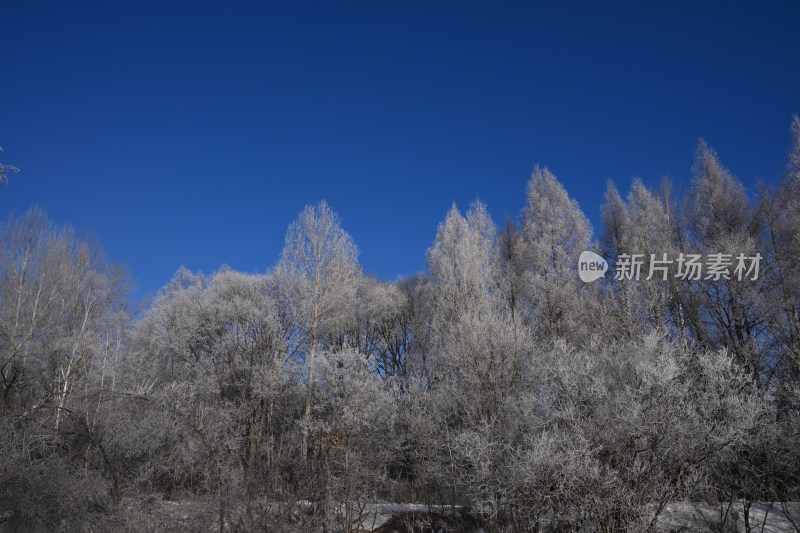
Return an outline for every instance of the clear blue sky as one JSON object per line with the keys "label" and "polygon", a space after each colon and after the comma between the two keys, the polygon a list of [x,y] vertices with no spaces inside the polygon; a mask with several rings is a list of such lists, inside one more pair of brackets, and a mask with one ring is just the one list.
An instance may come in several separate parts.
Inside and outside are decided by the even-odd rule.
{"label": "clear blue sky", "polygon": [[216,2],[32,2],[0,0],[0,144],[7,149],[0,160],[23,169],[0,194],[1,214],[39,204],[54,219],[94,233],[113,259],[127,263],[142,295],[156,291],[180,265],[210,273],[223,264],[248,272],[266,272],[278,259],[287,226],[305,204],[327,199],[359,246],[363,268],[387,280],[421,271],[437,226],[454,200],[463,209],[477,196],[485,200],[498,223],[522,209],[526,182],[535,163],[551,167],[596,226],[606,178],[626,189],[633,175],[655,184],[664,173],[686,187],[697,140],[702,136],[718,151],[724,164],[751,187],[758,181],[776,183],[785,164],[791,113],[800,113],[800,3],[616,2],[475,3],[457,2]]}

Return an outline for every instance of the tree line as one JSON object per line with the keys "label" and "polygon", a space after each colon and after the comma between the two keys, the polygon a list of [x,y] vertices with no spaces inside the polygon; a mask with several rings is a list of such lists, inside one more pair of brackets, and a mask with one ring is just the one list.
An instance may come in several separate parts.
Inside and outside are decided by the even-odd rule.
{"label": "tree line", "polygon": [[[223,269],[209,276],[181,269],[145,308],[132,305],[125,269],[106,258],[100,247],[36,209],[8,219],[0,235],[0,511],[35,529],[160,530],[179,527],[153,510],[162,501],[194,502],[198,511],[180,526],[189,529],[292,531],[313,529],[358,531],[360,514],[369,501],[412,502],[472,507],[488,531],[613,531],[653,528],[669,502],[744,502],[745,516],[753,501],[784,503],[800,496],[800,118],[794,117],[787,169],[778,186],[749,193],[704,142],[699,144],[687,193],[677,195],[668,180],[653,188],[636,179],[625,196],[610,182],[602,209],[602,230],[594,241],[590,222],[550,169],[534,169],[521,216],[498,227],[478,200],[463,214],[454,205],[437,229],[424,273],[391,283],[363,274],[354,242],[326,202],[306,207],[289,228],[278,264],[263,275]],[[577,276],[577,257],[591,249],[615,265],[624,254],[760,254],[763,258],[758,279],[614,279],[583,284]]]}

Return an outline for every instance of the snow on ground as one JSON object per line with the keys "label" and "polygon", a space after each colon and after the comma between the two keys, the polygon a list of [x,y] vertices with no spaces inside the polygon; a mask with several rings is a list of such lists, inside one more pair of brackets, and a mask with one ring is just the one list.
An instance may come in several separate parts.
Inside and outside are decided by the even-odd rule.
{"label": "snow on ground", "polygon": [[[659,531],[719,531],[718,527],[722,522],[723,517],[727,517],[726,524],[731,524],[723,531],[738,532],[746,532],[742,502],[735,502],[730,506],[726,503],[717,505],[682,502],[669,504],[660,518],[658,525]],[[771,504],[767,503],[753,503],[750,509],[750,526],[753,532],[773,533],[794,532],[800,532],[800,502],[780,503]]]}
{"label": "snow on ground", "polygon": [[[433,530],[445,533],[456,531],[471,533],[484,533],[476,516],[469,508],[408,503],[370,503],[351,507],[351,515],[357,518],[363,532],[375,531],[381,533],[406,533],[409,523],[427,520],[434,525]],[[675,502],[667,505],[658,521],[657,530],[664,533],[697,532],[708,532],[712,531],[730,533],[746,532],[742,502],[738,502],[713,505],[687,502]],[[148,516],[156,526],[156,530],[165,527],[172,531],[219,531],[215,507],[200,502],[151,501],[148,505]],[[800,502],[782,503],[753,503],[750,509],[750,526],[753,533],[800,533]],[[289,522],[301,523],[300,516],[310,517],[315,507],[311,502],[301,501],[290,504],[277,502],[265,505],[262,509],[268,516],[261,517],[268,522],[270,517],[282,516],[284,520],[293,514],[296,519]],[[8,513],[0,513],[0,533],[14,533],[28,530]],[[338,511],[343,514],[345,507],[341,506]],[[233,525],[227,519],[226,526]],[[720,527],[725,518],[725,527]],[[305,530],[296,533],[310,533]]]}

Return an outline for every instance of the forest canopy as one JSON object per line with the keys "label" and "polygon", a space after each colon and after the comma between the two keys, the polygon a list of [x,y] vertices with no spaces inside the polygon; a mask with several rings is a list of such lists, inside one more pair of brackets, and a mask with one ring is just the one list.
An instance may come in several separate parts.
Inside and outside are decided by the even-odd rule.
{"label": "forest canopy", "polygon": [[[678,195],[668,180],[653,188],[635,179],[625,195],[609,181],[598,233],[551,169],[536,166],[525,192],[525,205],[517,220],[498,227],[479,200],[463,212],[454,205],[433,234],[425,273],[391,282],[365,275],[358,261],[358,248],[334,210],[324,201],[306,207],[289,227],[277,266],[260,275],[222,269],[208,276],[181,268],[143,310],[132,303],[126,269],[110,260],[98,244],[51,220],[38,208],[8,218],[0,234],[0,515],[33,529],[145,531],[171,529],[360,531],[365,505],[380,502],[450,505],[473,509],[486,531],[604,531],[654,528],[669,502],[744,502],[745,516],[751,503],[800,500],[800,161],[800,119],[794,116],[788,162],[779,186],[748,192],[703,141],[697,147],[689,188]],[[613,267],[634,253],[650,258],[683,254],[762,257],[758,277],[615,279]],[[604,257],[613,270],[594,284],[580,281],[577,268],[578,255],[587,250]],[[194,502],[198,511],[182,520],[154,511],[160,502]],[[0,164],[1,181],[16,168]]]}

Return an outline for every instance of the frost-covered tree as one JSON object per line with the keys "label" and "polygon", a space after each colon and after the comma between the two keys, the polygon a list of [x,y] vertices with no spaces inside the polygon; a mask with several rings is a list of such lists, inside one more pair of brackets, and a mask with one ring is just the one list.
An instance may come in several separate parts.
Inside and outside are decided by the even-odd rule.
{"label": "frost-covered tree", "polygon": [[112,321],[115,313],[124,313],[121,303],[125,289],[124,271],[106,260],[102,252],[89,242],[78,238],[72,229],[56,227],[38,208],[19,218],[12,218],[2,232],[3,245],[0,249],[0,267],[3,277],[0,281],[0,307],[3,344],[0,348],[0,408],[13,397],[21,405],[51,405],[57,429],[63,416],[67,401],[89,369],[100,348],[98,336],[115,327]]}
{"label": "frost-covered tree", "polygon": [[369,356],[375,366],[376,372],[386,380],[395,380],[402,384],[408,380],[411,369],[409,358],[412,354],[414,310],[413,299],[413,288],[409,282],[392,283],[379,281],[365,276],[358,288],[357,298],[360,303],[354,311],[353,321],[346,334],[342,335],[340,346],[347,342],[351,347]]}
{"label": "frost-covered tree", "polygon": [[[94,243],[78,237],[70,227],[58,227],[37,208],[20,217],[12,217],[0,231],[0,424],[4,428],[0,456],[0,499],[12,510],[29,519],[34,527],[52,527],[62,519],[78,527],[82,509],[90,509],[92,498],[118,500],[119,494],[115,467],[97,442],[98,412],[113,391],[114,366],[127,333],[128,314],[125,299],[126,288],[124,270],[108,261]],[[85,485],[76,488],[74,497],[59,504],[57,490],[69,483],[79,472],[84,472]]]}
{"label": "frost-covered tree", "polygon": [[[767,211],[767,238],[771,269],[766,272],[768,285],[763,294],[767,318],[765,331],[773,343],[772,352],[775,356],[772,363],[777,379],[777,417],[780,422],[780,430],[775,440],[763,446],[766,457],[774,458],[780,466],[781,478],[800,479],[800,470],[788,466],[800,464],[797,447],[790,444],[800,439],[800,355],[800,118],[793,116],[791,125],[792,143],[788,156],[788,162],[782,183],[771,195]],[[795,499],[799,493],[791,489],[786,496]],[[780,476],[772,476],[771,483],[776,484],[775,478]]]}
{"label": "frost-covered tree", "polygon": [[[501,440],[514,439],[517,434],[512,405],[522,400],[523,380],[521,369],[530,350],[531,340],[528,330],[513,312],[500,243],[495,227],[482,203],[475,202],[464,217],[453,207],[440,227],[434,244],[427,254],[432,279],[428,291],[431,304],[429,309],[431,364],[429,387],[421,394],[422,400],[416,408],[428,413],[426,421],[408,416],[409,435],[407,442],[413,442],[418,452],[408,464],[411,471],[425,473],[425,478],[458,491],[465,483],[461,465],[453,455],[458,448],[474,443],[468,437],[476,431],[491,431]],[[419,433],[434,431],[436,436],[432,444],[420,443]]]}
{"label": "frost-covered tree", "polygon": [[642,330],[657,330],[661,332],[677,331],[679,336],[684,337],[686,311],[675,297],[676,288],[674,280],[675,266],[673,262],[679,248],[680,230],[671,196],[671,186],[668,180],[663,181],[660,193],[654,192],[638,179],[634,179],[626,201],[622,198],[615,185],[609,181],[601,212],[604,225],[604,233],[601,240],[601,248],[610,262],[612,274],[620,266],[618,260],[621,255],[627,258],[637,257],[641,265],[638,275],[620,279],[612,275],[607,277],[613,289],[614,315],[627,336],[637,335]]}
{"label": "frost-covered tree", "polygon": [[[693,169],[692,184],[685,207],[684,216],[688,232],[688,239],[682,243],[681,251],[701,254],[708,259],[713,254],[723,254],[731,259],[730,279],[710,279],[706,272],[698,282],[685,282],[679,294],[691,320],[690,325],[698,342],[707,347],[725,346],[735,355],[741,364],[749,368],[756,380],[765,369],[767,352],[764,342],[764,301],[761,295],[763,280],[739,279],[733,274],[737,256],[741,254],[747,257],[765,254],[761,237],[763,217],[763,202],[750,202],[743,186],[719,161],[717,154],[701,141],[698,148]],[[688,302],[697,302],[700,310],[694,310]]]}
{"label": "frost-covered tree", "polygon": [[316,350],[334,334],[347,318],[347,310],[354,296],[361,273],[357,261],[358,251],[350,235],[342,229],[339,216],[323,201],[316,205],[306,207],[289,227],[281,259],[276,270],[282,297],[290,298],[300,333],[297,342],[301,355],[312,361]]}
{"label": "frost-covered tree", "polygon": [[436,291],[437,310],[446,315],[456,315],[466,308],[483,305],[496,292],[498,280],[498,271],[499,265],[496,246],[496,228],[482,202],[476,201],[471,206],[465,218],[453,204],[444,221],[439,226],[435,242],[428,252],[428,266]]}
{"label": "frost-covered tree", "polygon": [[[14,173],[19,172],[18,168],[12,165],[8,165],[0,163],[0,183],[8,184],[8,173]],[[0,146],[0,152],[3,152],[3,148]]]}
{"label": "frost-covered tree", "polygon": [[281,298],[285,299],[297,332],[292,349],[306,362],[308,396],[305,409],[305,425],[301,453],[305,458],[308,446],[307,442],[312,405],[311,393],[314,388],[314,376],[317,356],[350,321],[361,272],[357,262],[358,251],[349,234],[342,229],[339,216],[323,201],[316,205],[306,207],[289,227],[282,256],[276,270]]}
{"label": "frost-covered tree", "polygon": [[521,216],[521,269],[524,273],[524,291],[531,317],[539,332],[551,338],[558,338],[567,335],[576,325],[576,315],[581,307],[575,299],[580,292],[581,283],[577,276],[576,265],[581,252],[588,248],[591,231],[591,226],[575,200],[569,197],[568,193],[549,169],[536,166],[528,185],[526,203]]}
{"label": "frost-covered tree", "polygon": [[391,444],[386,443],[396,437],[394,430],[395,412],[394,395],[391,387],[387,387],[363,353],[348,348],[328,355],[320,360],[315,394],[318,399],[313,408],[312,434],[315,445],[311,454],[316,470],[324,480],[322,498],[325,504],[323,527],[338,526],[341,531],[359,531],[364,518],[364,504],[381,488],[390,456]]}
{"label": "frost-covered tree", "polygon": [[623,241],[627,229],[629,225],[627,206],[615,184],[610,180],[608,180],[603,204],[601,207],[601,215],[604,227],[604,231],[601,240],[603,254],[612,261],[612,265],[617,256],[622,253],[626,253]]}
{"label": "frost-covered tree", "polygon": [[726,239],[743,234],[754,234],[757,230],[758,219],[748,199],[743,185],[720,163],[717,153],[701,140],[698,146],[693,167],[692,183],[687,208],[687,220],[689,227],[703,246],[710,247],[721,245]]}
{"label": "frost-covered tree", "polygon": [[771,300],[771,312],[776,332],[780,339],[787,370],[795,382],[800,382],[800,118],[795,115],[792,120],[792,145],[789,153],[788,162],[784,179],[770,205],[768,220],[768,235],[771,251],[774,258],[774,269],[771,276],[774,290]]}
{"label": "frost-covered tree", "polygon": [[498,239],[498,245],[500,262],[502,293],[507,297],[507,304],[511,313],[515,318],[519,315],[521,302],[523,297],[524,283],[524,262],[522,258],[523,250],[520,232],[513,220],[509,218],[500,233]]}
{"label": "frost-covered tree", "polygon": [[[272,275],[247,275],[224,269],[208,277],[181,269],[160,293],[138,327],[135,348],[136,358],[152,363],[137,370],[147,380],[143,383],[129,382],[129,386],[150,402],[127,406],[130,417],[155,404],[164,412],[163,417],[152,414],[159,423],[145,424],[145,434],[134,433],[136,453],[127,459],[141,469],[146,480],[169,496],[192,493],[202,493],[217,512],[215,519],[221,523],[232,520],[233,507],[243,499],[249,501],[273,495],[288,488],[279,480],[281,467],[293,453],[279,445],[286,428],[296,425],[300,404],[295,400],[293,360],[288,357],[287,333],[279,318],[278,305],[272,290]],[[113,441],[116,450],[123,450],[132,443],[116,437]],[[174,441],[175,430],[185,437]]]}

